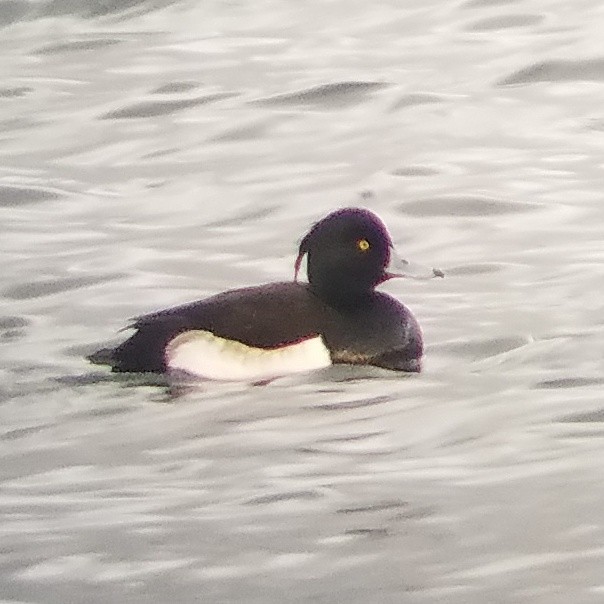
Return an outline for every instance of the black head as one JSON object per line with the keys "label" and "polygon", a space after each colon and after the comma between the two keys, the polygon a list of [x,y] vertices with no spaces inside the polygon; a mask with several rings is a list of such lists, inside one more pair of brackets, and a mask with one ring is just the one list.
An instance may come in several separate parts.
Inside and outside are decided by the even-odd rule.
{"label": "black head", "polygon": [[330,303],[353,304],[361,297],[368,294],[379,284],[391,276],[386,269],[390,260],[392,240],[384,224],[375,214],[365,209],[355,208],[346,208],[331,213],[313,226],[300,243],[299,254],[296,264],[296,278],[304,255],[307,255],[307,270],[310,287]]}

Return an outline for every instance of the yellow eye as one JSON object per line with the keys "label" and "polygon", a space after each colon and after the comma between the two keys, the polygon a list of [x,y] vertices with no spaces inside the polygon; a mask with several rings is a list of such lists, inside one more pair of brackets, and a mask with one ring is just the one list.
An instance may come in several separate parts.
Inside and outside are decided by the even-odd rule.
{"label": "yellow eye", "polygon": [[357,242],[357,247],[360,251],[364,252],[368,250],[370,248],[370,244],[366,239],[362,239]]}

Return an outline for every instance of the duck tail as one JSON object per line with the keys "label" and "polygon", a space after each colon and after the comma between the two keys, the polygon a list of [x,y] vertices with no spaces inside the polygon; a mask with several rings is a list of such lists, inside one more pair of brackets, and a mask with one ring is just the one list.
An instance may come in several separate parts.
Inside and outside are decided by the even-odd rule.
{"label": "duck tail", "polygon": [[91,363],[98,365],[106,365],[115,366],[116,359],[115,358],[115,350],[112,348],[102,348],[91,354],[86,357]]}

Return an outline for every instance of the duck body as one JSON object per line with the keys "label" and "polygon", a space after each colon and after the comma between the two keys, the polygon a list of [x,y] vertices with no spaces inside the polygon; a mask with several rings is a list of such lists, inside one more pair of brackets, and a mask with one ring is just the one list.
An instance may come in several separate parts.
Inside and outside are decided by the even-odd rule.
{"label": "duck body", "polygon": [[218,338],[241,343],[249,347],[270,350],[286,347],[317,336],[321,337],[333,363],[366,364],[402,371],[419,371],[423,348],[421,330],[413,315],[404,305],[385,293],[372,292],[361,306],[353,305],[343,308],[335,308],[326,303],[313,292],[309,284],[294,282],[279,282],[259,286],[232,290],[192,303],[137,317],[130,326],[136,330],[131,337],[113,349],[103,349],[89,357],[92,362],[111,365],[113,372],[165,372],[169,370],[168,346],[178,335],[191,331],[209,332]]}
{"label": "duck body", "polygon": [[[332,213],[314,225],[301,241],[295,267],[295,280],[232,290],[195,302],[136,317],[129,327],[136,331],[132,336],[114,348],[104,348],[87,357],[92,363],[109,365],[115,372],[164,372],[181,371],[206,379],[263,379],[338,363],[372,365],[398,371],[420,372],[423,353],[422,333],[418,323],[409,309],[390,295],[374,290],[379,284],[391,278],[404,276],[409,263],[397,259],[388,230],[376,215],[365,209],[347,208]],[[308,283],[298,283],[298,273],[304,257],[307,261]],[[225,364],[217,361],[219,352],[230,352]],[[228,363],[240,365],[229,378]],[[432,269],[432,276],[443,276],[442,272]],[[265,359],[271,368],[260,368]]]}

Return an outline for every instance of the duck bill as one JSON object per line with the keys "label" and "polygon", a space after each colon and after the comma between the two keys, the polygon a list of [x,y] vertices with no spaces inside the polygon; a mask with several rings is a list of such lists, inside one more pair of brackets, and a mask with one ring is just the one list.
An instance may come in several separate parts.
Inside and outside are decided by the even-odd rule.
{"label": "duck bill", "polygon": [[444,273],[442,270],[411,262],[405,259],[401,258],[392,246],[390,249],[390,258],[388,264],[384,270],[384,281],[393,278],[405,278],[419,280],[426,280],[438,277],[444,278]]}

